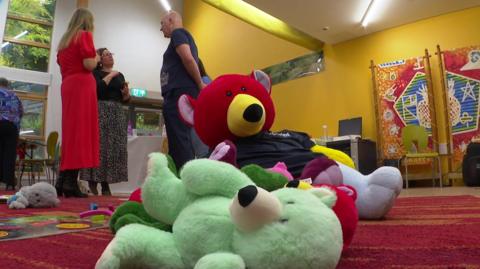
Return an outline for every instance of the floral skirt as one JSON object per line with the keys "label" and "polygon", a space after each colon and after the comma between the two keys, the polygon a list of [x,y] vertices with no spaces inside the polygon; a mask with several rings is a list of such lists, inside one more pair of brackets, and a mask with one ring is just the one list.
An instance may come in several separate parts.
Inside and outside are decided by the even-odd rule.
{"label": "floral skirt", "polygon": [[127,118],[121,103],[113,101],[103,101],[99,100],[98,105],[100,141],[100,164],[98,168],[93,168],[81,169],[80,174],[80,179],[88,181],[114,183],[128,181],[128,164],[127,141]]}

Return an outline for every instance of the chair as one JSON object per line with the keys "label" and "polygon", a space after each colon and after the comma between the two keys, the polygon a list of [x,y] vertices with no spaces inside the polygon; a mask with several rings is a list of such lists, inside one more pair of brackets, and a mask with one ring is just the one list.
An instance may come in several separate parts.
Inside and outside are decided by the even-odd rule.
{"label": "chair", "polygon": [[[435,179],[438,178],[440,187],[442,187],[442,183],[441,164],[440,157],[438,152],[426,152],[428,144],[428,134],[424,127],[417,125],[406,125],[402,130],[402,139],[403,147],[407,153],[404,155],[400,161],[401,162],[403,161],[405,168],[405,173],[406,189],[409,185],[408,182],[409,178],[408,169],[408,159],[432,159],[432,176],[433,186],[435,186]],[[435,160],[436,160],[438,169],[437,174],[435,177]]]}
{"label": "chair", "polygon": [[45,172],[46,180],[51,182],[53,185],[56,178],[56,174],[58,163],[57,153],[58,149],[58,132],[54,131],[49,134],[47,139],[46,144],[31,141],[23,143],[30,143],[35,146],[40,146],[45,147],[47,157],[42,159],[38,159],[34,158],[33,153],[33,148],[31,154],[30,159],[25,158],[19,160],[20,178],[19,183],[21,188],[21,179],[26,167],[28,167],[30,172],[28,179],[30,185],[34,183],[35,179],[34,173],[37,168],[39,173],[43,170]]}

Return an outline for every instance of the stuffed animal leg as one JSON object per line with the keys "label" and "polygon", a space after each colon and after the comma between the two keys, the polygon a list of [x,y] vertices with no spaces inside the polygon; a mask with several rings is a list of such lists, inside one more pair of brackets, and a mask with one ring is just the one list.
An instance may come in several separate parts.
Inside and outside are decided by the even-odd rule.
{"label": "stuffed animal leg", "polygon": [[119,230],[115,237],[106,248],[97,262],[95,268],[100,269],[133,268],[158,268],[181,269],[185,268],[184,264],[178,251],[175,244],[172,233],[166,232],[150,227],[139,224],[132,224],[126,226]]}
{"label": "stuffed animal leg", "polygon": [[208,254],[201,258],[195,265],[194,269],[213,269],[211,268],[220,269],[245,269],[246,267],[244,262],[242,258],[238,255],[230,253],[211,253],[213,254]]}
{"label": "stuffed animal leg", "polygon": [[9,209],[23,209],[27,207],[28,207],[29,204],[27,198],[23,196],[24,195],[20,192],[17,192],[14,197],[16,198],[14,199],[12,199],[8,204]]}
{"label": "stuffed animal leg", "polygon": [[116,233],[121,228],[129,224],[138,223],[147,226],[153,227],[162,230],[167,231],[171,231],[171,226],[163,223],[151,217],[144,209],[143,204],[136,202],[131,201],[127,201],[115,209],[114,213],[111,217],[109,224],[112,233]]}
{"label": "stuffed animal leg", "polygon": [[402,177],[400,172],[397,168],[391,167],[381,167],[379,168],[369,175],[363,175],[356,170],[341,163],[337,162],[343,175],[343,183],[354,187],[357,193],[356,206],[358,210],[360,219],[379,219],[385,216],[393,206],[395,200],[399,194],[402,188]]}
{"label": "stuffed animal leg", "polygon": [[232,197],[236,194],[237,190],[252,183],[252,181],[244,174],[237,170],[235,170],[237,180],[232,183],[231,165],[223,162],[213,168],[209,164],[213,161],[208,159],[199,159],[194,162],[190,162],[186,163],[180,173],[182,180],[176,177],[168,167],[168,161],[165,155],[158,153],[151,153],[148,165],[148,175],[142,189],[142,198],[145,210],[149,215],[162,222],[171,225],[177,217],[180,211],[199,196],[210,195],[217,195],[227,197]]}

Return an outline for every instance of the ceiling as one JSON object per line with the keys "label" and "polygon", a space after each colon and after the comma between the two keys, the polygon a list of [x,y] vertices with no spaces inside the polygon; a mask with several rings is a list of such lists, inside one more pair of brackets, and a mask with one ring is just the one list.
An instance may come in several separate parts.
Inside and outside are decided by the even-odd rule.
{"label": "ceiling", "polygon": [[364,14],[370,3],[370,0],[299,0],[295,1],[289,0],[243,0],[250,4],[302,31],[326,43],[333,44],[365,35],[382,30],[427,18],[480,5],[480,0],[376,0],[371,9],[371,21],[365,28],[361,26],[361,21]]}

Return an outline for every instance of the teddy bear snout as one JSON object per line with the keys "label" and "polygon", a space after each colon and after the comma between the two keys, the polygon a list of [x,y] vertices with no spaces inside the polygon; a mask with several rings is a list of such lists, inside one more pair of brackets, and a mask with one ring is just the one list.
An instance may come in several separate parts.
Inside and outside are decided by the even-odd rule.
{"label": "teddy bear snout", "polygon": [[257,122],[261,120],[263,115],[263,108],[258,104],[250,104],[245,110],[243,114],[243,118],[247,121],[252,123]]}
{"label": "teddy bear snout", "polygon": [[246,232],[255,230],[269,223],[279,220],[282,212],[282,206],[278,198],[271,193],[263,189],[253,185],[249,185],[239,190],[230,207],[230,213],[233,221],[239,230]]}

